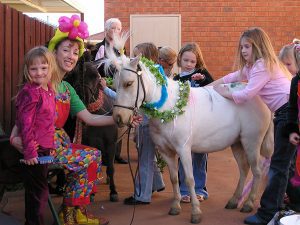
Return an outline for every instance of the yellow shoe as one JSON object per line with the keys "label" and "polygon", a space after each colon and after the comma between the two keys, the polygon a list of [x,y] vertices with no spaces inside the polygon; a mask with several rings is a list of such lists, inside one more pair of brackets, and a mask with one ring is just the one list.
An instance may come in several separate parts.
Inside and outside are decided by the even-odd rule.
{"label": "yellow shoe", "polygon": [[75,211],[74,207],[62,206],[62,208],[59,213],[59,219],[62,225],[78,225],[78,224],[75,219]]}
{"label": "yellow shoe", "polygon": [[75,215],[76,221],[78,225],[98,225],[100,224],[98,219],[97,218],[93,218],[92,216],[87,215],[87,213],[85,209],[76,208],[75,211]]}

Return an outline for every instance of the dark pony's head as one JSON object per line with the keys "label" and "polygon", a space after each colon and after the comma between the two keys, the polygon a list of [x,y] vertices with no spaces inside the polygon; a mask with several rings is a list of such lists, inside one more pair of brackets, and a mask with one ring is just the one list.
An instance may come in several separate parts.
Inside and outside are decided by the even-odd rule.
{"label": "dark pony's head", "polygon": [[80,59],[77,64],[73,71],[68,74],[65,80],[69,82],[74,88],[76,92],[87,108],[90,112],[98,114],[104,114],[109,113],[112,109],[113,101],[102,92],[100,81],[101,77],[97,69],[98,63],[91,62],[91,57],[90,52],[86,51]]}
{"label": "dark pony's head", "polygon": [[100,81],[101,77],[98,72],[97,69],[90,60],[91,60],[91,57],[89,52],[85,52],[78,62],[76,66],[73,71],[72,71],[67,75],[66,79],[74,88],[76,92],[85,105],[88,107],[88,105],[96,101],[97,101],[99,95],[100,89]]}

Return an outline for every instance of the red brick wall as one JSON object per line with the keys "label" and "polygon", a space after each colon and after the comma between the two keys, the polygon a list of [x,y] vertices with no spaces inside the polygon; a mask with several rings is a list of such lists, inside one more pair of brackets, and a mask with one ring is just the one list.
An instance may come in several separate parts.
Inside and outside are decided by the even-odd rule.
{"label": "red brick wall", "polygon": [[262,27],[270,36],[277,53],[283,45],[291,42],[294,37],[300,38],[300,0],[294,0],[231,0],[227,1],[223,0],[171,0],[167,1],[161,0],[105,0],[105,20],[112,17],[118,17],[122,22],[124,29],[129,29],[130,20],[130,14],[181,14],[181,21],[182,29],[181,35],[182,45],[186,42],[194,41],[199,44],[209,71],[217,78],[226,74],[231,71],[239,38],[241,32],[250,27],[257,26]]}

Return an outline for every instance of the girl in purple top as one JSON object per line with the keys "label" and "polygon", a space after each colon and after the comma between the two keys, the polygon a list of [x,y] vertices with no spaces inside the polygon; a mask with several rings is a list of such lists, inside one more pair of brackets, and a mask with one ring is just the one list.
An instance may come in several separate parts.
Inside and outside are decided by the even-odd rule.
{"label": "girl in purple top", "polygon": [[55,100],[55,92],[50,82],[51,76],[59,77],[55,68],[56,64],[53,54],[49,52],[47,48],[41,46],[32,49],[26,54],[24,62],[21,89],[17,95],[16,100],[16,121],[23,144],[24,161],[23,174],[25,190],[25,212],[26,224],[43,224],[43,216],[48,197],[47,164],[38,164],[38,156],[48,156],[53,149],[54,137]]}
{"label": "girl in purple top", "polygon": [[[291,158],[293,157],[295,150],[289,143],[288,139],[284,134],[284,128],[287,117],[287,110],[289,95],[291,75],[283,64],[279,60],[276,55],[273,48],[269,36],[260,28],[252,28],[247,30],[241,35],[238,48],[238,52],[236,60],[237,71],[229,74],[218,80],[212,83],[216,91],[223,96],[234,101],[235,103],[240,104],[250,99],[255,95],[259,95],[272,112],[274,112],[274,152],[272,156],[268,177],[268,182],[260,201],[260,207],[255,215],[247,217],[244,221],[245,224],[266,225],[273,217],[277,211],[281,208],[283,201],[288,179],[288,170]],[[228,88],[221,84],[233,82],[248,81],[245,89],[231,93]],[[255,173],[260,177],[260,170]]]}

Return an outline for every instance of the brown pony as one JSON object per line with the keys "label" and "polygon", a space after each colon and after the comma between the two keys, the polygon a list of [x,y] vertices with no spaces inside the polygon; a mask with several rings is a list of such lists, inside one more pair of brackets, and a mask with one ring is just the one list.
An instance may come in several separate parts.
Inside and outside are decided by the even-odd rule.
{"label": "brown pony", "polygon": [[[112,115],[113,100],[106,96],[101,89],[100,81],[101,77],[98,72],[96,66],[91,62],[89,62],[90,56],[88,52],[85,53],[78,63],[74,70],[67,76],[66,80],[72,85],[83,102],[91,113],[102,115]],[[75,123],[76,123],[75,141],[80,142],[85,145],[91,146],[101,150],[103,165],[107,166],[106,173],[109,181],[110,189],[110,201],[114,202],[118,201],[118,193],[117,193],[114,181],[114,162],[117,145],[117,132],[118,130],[116,125],[112,125],[99,127],[86,126],[78,121],[72,120],[73,128]]]}

